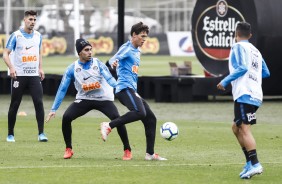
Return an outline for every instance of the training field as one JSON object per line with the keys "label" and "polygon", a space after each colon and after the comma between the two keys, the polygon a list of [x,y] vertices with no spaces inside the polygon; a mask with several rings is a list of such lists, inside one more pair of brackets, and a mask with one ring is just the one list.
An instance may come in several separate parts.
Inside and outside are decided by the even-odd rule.
{"label": "training field", "polygon": [[[262,184],[281,183],[282,177],[282,146],[281,135],[282,129],[281,116],[281,101],[265,101],[263,105],[258,111],[258,125],[253,127],[253,132],[256,139],[259,158],[264,167],[264,173],[247,181],[242,181],[238,175],[244,163],[243,155],[231,131],[231,121],[233,117],[233,102],[229,99],[205,102],[181,103],[176,104],[170,103],[156,103],[152,100],[147,100],[158,118],[155,151],[169,160],[167,161],[144,161],[145,149],[144,129],[141,122],[137,122],[127,125],[131,145],[134,159],[130,161],[122,161],[122,146],[115,129],[109,136],[107,142],[103,142],[100,137],[99,126],[100,122],[108,120],[100,113],[93,111],[73,122],[73,148],[75,153],[72,159],[64,161],[63,156],[65,147],[61,130],[61,120],[63,112],[72,101],[74,97],[67,97],[62,104],[55,119],[44,126],[49,139],[48,143],[38,143],[37,138],[37,127],[35,121],[33,105],[29,96],[24,96],[19,111],[26,111],[27,117],[18,116],[15,131],[16,143],[7,143],[5,139],[7,135],[7,114],[10,95],[0,95],[1,106],[0,111],[0,183],[6,184],[13,183],[18,184],[35,183],[39,184],[48,183],[52,184],[73,183],[108,183],[112,184],[123,183],[177,184],[189,183],[193,184],[204,183],[218,184],[223,183],[233,184],[242,183],[251,183]],[[178,138],[170,142],[163,140],[159,134],[159,128],[164,121],[173,121],[179,126],[180,134]],[[44,96],[44,104],[46,115],[49,111],[54,97]],[[127,110],[117,102],[115,102],[122,115]]]}
{"label": "training field", "polygon": [[[170,75],[170,74],[169,62],[175,62],[180,65],[181,65],[185,64],[182,62],[187,61],[192,61],[192,73],[194,74],[203,75],[203,69],[200,63],[196,58],[197,57],[184,57],[156,56],[141,56],[141,64],[138,71],[140,76],[157,76]],[[43,57],[43,68],[45,73],[48,74],[63,74],[65,71],[68,65],[69,65],[77,59],[76,57],[72,56],[52,56],[48,57]],[[101,61],[105,63],[106,61],[110,59],[110,56],[94,56],[101,60]],[[0,63],[0,71],[6,71],[6,66],[5,64],[2,60]]]}
{"label": "training field", "polygon": [[[231,131],[231,122],[233,118],[233,103],[230,97],[217,97],[215,101],[183,103],[156,103],[152,100],[147,100],[158,119],[155,152],[168,159],[168,161],[145,161],[145,138],[143,125],[140,121],[127,125],[128,132],[133,154],[133,161],[122,161],[123,149],[121,142],[115,130],[110,134],[107,143],[101,140],[99,129],[100,122],[107,121],[106,117],[97,111],[93,111],[73,122],[73,147],[75,154],[71,160],[63,160],[65,146],[61,130],[61,121],[63,113],[74,98],[69,96],[65,98],[54,119],[45,126],[45,132],[50,140],[46,143],[38,143],[37,138],[37,127],[33,105],[29,96],[24,96],[19,111],[27,112],[27,116],[18,116],[15,131],[15,143],[6,143],[7,129],[7,116],[10,100],[10,95],[0,95],[0,184],[27,184],[43,184],[48,183],[53,184],[76,183],[80,184],[89,183],[107,183],[111,184],[128,183],[141,184],[145,183],[154,184],[182,184],[187,183],[191,184],[250,183],[262,184],[281,183],[282,177],[282,143],[281,138],[282,126],[281,101],[266,100],[257,113],[258,125],[253,126],[253,133],[256,139],[259,158],[264,167],[264,174],[243,182],[238,175],[244,164],[243,154]],[[193,74],[203,75],[203,70],[200,63],[193,57],[143,56],[139,71],[140,75],[149,76],[170,75],[169,62],[176,62],[180,64],[188,60],[192,61],[192,70]],[[68,56],[62,57],[53,57],[43,58],[44,64],[44,70],[46,74],[63,74],[67,66],[74,61],[75,57]],[[160,138],[159,128],[165,121],[173,121],[179,126],[180,134],[178,138],[170,142]],[[53,96],[44,96],[45,113],[48,114],[54,100]],[[116,100],[120,114],[124,114],[127,110]],[[0,71],[6,70],[4,63],[0,61]],[[110,58],[105,56],[98,58],[105,62]]]}

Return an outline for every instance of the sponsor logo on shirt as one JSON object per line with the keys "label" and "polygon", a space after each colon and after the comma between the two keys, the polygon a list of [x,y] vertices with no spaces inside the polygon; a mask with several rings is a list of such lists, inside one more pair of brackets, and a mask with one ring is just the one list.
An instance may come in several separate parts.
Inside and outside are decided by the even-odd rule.
{"label": "sponsor logo on shirt", "polygon": [[92,77],[93,76],[87,76],[89,77],[84,77],[83,80],[86,80]]}
{"label": "sponsor logo on shirt", "polygon": [[36,67],[24,67],[23,70],[24,73],[27,74],[32,74],[37,72]]}
{"label": "sponsor logo on shirt", "polygon": [[25,49],[27,50],[33,47],[34,46],[27,47],[27,45]]}
{"label": "sponsor logo on shirt", "polygon": [[35,55],[33,56],[22,56],[22,62],[36,62],[37,61],[37,57]]}
{"label": "sponsor logo on shirt", "polygon": [[101,84],[97,81],[97,82],[90,83],[84,84],[86,83],[82,83],[82,89],[87,92],[88,91],[99,89],[101,88]]}

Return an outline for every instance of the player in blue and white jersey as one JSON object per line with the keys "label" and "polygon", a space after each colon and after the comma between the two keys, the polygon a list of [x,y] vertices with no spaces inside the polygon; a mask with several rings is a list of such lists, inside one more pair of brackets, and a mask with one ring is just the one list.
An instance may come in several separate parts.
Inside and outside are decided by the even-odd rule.
{"label": "player in blue and white jersey", "polygon": [[256,143],[251,131],[251,125],[256,124],[256,112],[262,103],[263,97],[262,86],[262,78],[269,77],[270,73],[266,64],[259,50],[248,41],[251,36],[251,25],[246,22],[241,22],[237,24],[235,36],[236,42],[231,49],[229,60],[229,68],[230,74],[223,79],[217,86],[218,89],[225,90],[225,88],[228,84],[232,83],[232,91],[234,102],[234,121],[232,129],[244,153],[246,159],[246,163],[242,172],[238,175],[243,179],[248,179],[257,174],[261,174],[263,171],[263,166],[259,163],[256,150]]}
{"label": "player in blue and white jersey", "polygon": [[[50,112],[45,122],[48,122],[56,113],[65,96],[70,83],[73,81],[77,92],[75,101],[68,107],[63,116],[62,123],[62,130],[66,148],[64,158],[67,159],[71,158],[73,154],[72,145],[72,128],[71,124],[73,120],[85,114],[91,110],[95,109],[103,113],[111,120],[118,118],[119,114],[117,109],[113,102],[114,98],[113,90],[116,86],[116,81],[109,71],[106,65],[96,58],[92,58],[92,47],[90,43],[83,39],[76,39],[76,49],[79,56],[79,59],[70,65],[67,69],[63,77]],[[124,153],[123,160],[130,160],[132,156],[127,154],[131,151],[128,139],[126,128],[123,124],[123,126],[116,127],[124,146]]]}
{"label": "player in blue and white jersey", "polygon": [[116,89],[116,95],[120,102],[128,108],[129,112],[115,119],[110,122],[105,122],[101,123],[101,130],[102,138],[105,142],[108,135],[113,128],[117,127],[140,120],[141,120],[143,124],[145,129],[146,141],[146,151],[145,160],[167,160],[161,157],[157,154],[155,154],[154,147],[155,143],[156,125],[157,120],[154,114],[147,103],[144,99],[140,97],[137,91],[138,70],[140,63],[140,48],[144,43],[146,41],[149,30],[148,26],[141,22],[132,26],[131,31],[131,39],[122,45],[118,51],[109,61],[112,66],[117,66],[117,75],[118,77]]}
{"label": "player in blue and white jersey", "polygon": [[41,34],[34,29],[36,21],[37,11],[30,10],[25,12],[24,17],[24,27],[12,33],[8,41],[3,53],[3,59],[9,69],[9,74],[12,79],[11,84],[11,101],[8,114],[8,131],[7,142],[15,142],[14,133],[14,129],[16,121],[17,112],[21,102],[24,91],[28,89],[32,98],[34,105],[36,114],[36,118],[38,127],[38,140],[41,142],[45,142],[49,140],[44,133],[44,119],[43,94],[43,90],[41,82],[45,78],[44,72],[42,68],[42,59],[41,48],[42,38]]}

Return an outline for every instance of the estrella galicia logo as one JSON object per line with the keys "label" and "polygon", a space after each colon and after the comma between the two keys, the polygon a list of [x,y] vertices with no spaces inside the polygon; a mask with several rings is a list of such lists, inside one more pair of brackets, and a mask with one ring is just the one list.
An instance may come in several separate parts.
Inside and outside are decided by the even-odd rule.
{"label": "estrella galicia logo", "polygon": [[218,16],[220,17],[224,17],[227,13],[228,9],[228,5],[226,1],[224,0],[219,0],[216,5],[216,11]]}
{"label": "estrella galicia logo", "polygon": [[243,16],[235,7],[228,5],[225,0],[218,0],[216,4],[212,6],[208,7],[204,10],[202,12],[199,16],[196,21],[195,32],[195,38],[198,46],[202,53],[208,57],[214,60],[220,60],[224,61],[228,60],[229,55],[231,46],[235,43],[235,30],[238,22],[245,21],[245,19]]}
{"label": "estrella galicia logo", "polygon": [[188,36],[181,38],[179,42],[179,48],[184,52],[189,52],[187,53],[194,52],[192,38]]}

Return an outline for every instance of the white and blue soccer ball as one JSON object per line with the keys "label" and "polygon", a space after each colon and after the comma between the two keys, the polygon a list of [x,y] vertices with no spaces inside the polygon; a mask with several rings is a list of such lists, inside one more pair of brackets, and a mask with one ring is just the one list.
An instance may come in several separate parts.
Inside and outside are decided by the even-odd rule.
{"label": "white and blue soccer ball", "polygon": [[169,141],[173,140],[174,139],[179,135],[179,131],[177,125],[175,123],[171,122],[167,122],[165,123],[160,127],[160,131],[161,137]]}

